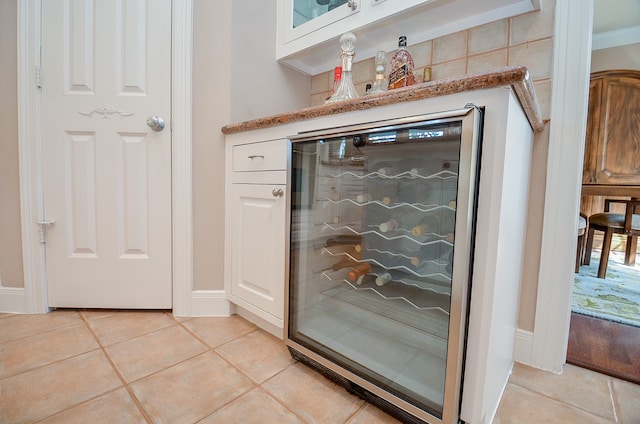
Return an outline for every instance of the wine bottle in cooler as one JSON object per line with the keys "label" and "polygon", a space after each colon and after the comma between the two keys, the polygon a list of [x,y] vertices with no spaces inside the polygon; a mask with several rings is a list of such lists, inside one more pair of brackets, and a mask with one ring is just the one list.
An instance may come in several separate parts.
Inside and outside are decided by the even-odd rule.
{"label": "wine bottle in cooler", "polygon": [[378,181],[368,183],[368,186],[364,192],[356,196],[356,203],[363,204],[373,201],[382,203],[387,206],[397,202],[398,198],[397,185],[398,184]]}
{"label": "wine bottle in cooler", "polygon": [[413,166],[409,171],[413,174],[417,176],[425,177],[429,177],[440,173],[447,170],[452,170],[452,165],[450,161],[446,159],[442,158],[429,158],[431,159],[426,159],[420,164]]}
{"label": "wine bottle in cooler", "polygon": [[409,173],[414,169],[422,168],[424,165],[425,159],[421,157],[412,157],[414,156],[402,159],[397,162],[396,167],[398,171],[398,175],[405,176],[408,178],[413,178],[415,177]]}
{"label": "wine bottle in cooler", "polygon": [[356,265],[348,272],[347,277],[350,281],[355,282],[362,276],[370,273],[372,268],[370,264],[365,262],[366,263],[361,263]]}
{"label": "wine bottle in cooler", "polygon": [[313,273],[319,273],[330,270],[333,271],[338,271],[344,268],[351,267],[355,262],[354,260],[345,256],[337,258],[326,254],[324,258],[317,258],[312,265],[311,269]]}
{"label": "wine bottle in cooler", "polygon": [[437,260],[446,256],[453,250],[453,246],[449,244],[438,240],[421,246],[419,250],[412,256],[411,260],[411,264],[416,267],[418,267],[422,264],[427,261]]}
{"label": "wine bottle in cooler", "polygon": [[402,230],[409,232],[416,226],[417,222],[420,218],[421,214],[418,210],[412,210],[408,208],[403,209],[401,208],[392,212],[387,219],[379,224],[379,230],[383,233]]}
{"label": "wine bottle in cooler", "polygon": [[351,266],[355,263],[353,260],[347,257],[344,257],[339,261],[333,264],[331,268],[333,271],[337,271],[344,268]]}
{"label": "wine bottle in cooler", "polygon": [[392,176],[398,173],[397,163],[393,161],[380,161],[371,164],[368,168],[368,173],[376,173],[382,176]]}
{"label": "wine bottle in cooler", "polygon": [[354,245],[348,245],[340,246],[332,250],[332,253],[336,255],[342,255],[350,257],[354,260],[360,260],[362,257],[362,247],[359,243]]}
{"label": "wine bottle in cooler", "polygon": [[453,234],[455,221],[455,212],[448,210],[440,210],[436,212],[426,213],[416,226],[414,226],[412,230],[412,234],[417,237],[429,234],[436,234],[442,236],[446,236],[450,234]]}
{"label": "wine bottle in cooler", "polygon": [[391,206],[398,203],[402,201],[401,195],[401,191],[403,184],[400,180],[398,181],[390,182],[386,184],[381,184],[381,192],[380,200],[383,204],[387,206]]}
{"label": "wine bottle in cooler", "polygon": [[392,280],[392,276],[389,272],[385,272],[376,277],[375,282],[377,286],[383,286],[390,282]]}

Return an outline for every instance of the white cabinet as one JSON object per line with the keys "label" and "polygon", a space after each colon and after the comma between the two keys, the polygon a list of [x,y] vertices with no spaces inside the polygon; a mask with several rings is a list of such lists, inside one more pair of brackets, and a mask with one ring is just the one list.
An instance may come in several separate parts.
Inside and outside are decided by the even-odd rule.
{"label": "white cabinet", "polygon": [[231,242],[233,247],[231,262],[231,287],[230,300],[241,305],[270,322],[280,326],[284,317],[285,255],[285,241],[286,185],[278,184],[236,184],[231,187],[232,204],[228,206],[233,218],[231,226]]}
{"label": "white cabinet", "polygon": [[[286,174],[288,159],[288,141],[284,139],[245,143],[244,135],[239,134],[240,141],[234,143],[233,136],[228,137],[226,149],[226,207],[225,289],[228,300],[242,309],[237,312],[249,319],[259,319],[257,323],[281,338],[284,325],[284,307],[286,243],[286,214],[288,201]],[[247,311],[251,316],[243,315]]]}
{"label": "white cabinet", "polygon": [[[490,422],[508,380],[513,363],[524,252],[527,204],[533,136],[521,104],[526,104],[526,98],[517,99],[514,90],[500,87],[469,91],[338,114],[313,116],[303,121],[295,121],[227,135],[227,217],[225,278],[228,297],[234,304],[260,318],[259,326],[273,333],[270,328],[284,329],[283,315],[287,304],[286,298],[288,242],[288,204],[305,205],[306,199],[296,198],[295,188],[287,188],[282,198],[273,196],[273,190],[287,185],[287,170],[278,168],[289,163],[287,136],[385,120],[455,110],[471,102],[486,110],[484,124],[473,259],[466,356],[473,359],[466,362],[460,413],[463,420],[471,423]],[[274,152],[282,152],[279,159],[272,157]],[[289,256],[294,267],[296,256]],[[256,143],[261,140],[272,140],[265,143]]]}
{"label": "white cabinet", "polygon": [[[329,70],[339,65],[339,36],[351,30],[357,37],[356,52],[357,61],[373,57],[378,50],[389,52],[397,49],[398,36],[407,35],[409,45],[415,44],[490,22],[539,9],[539,0],[331,0],[278,0],[276,48],[276,59],[312,76]],[[339,6],[329,9],[336,1]]]}

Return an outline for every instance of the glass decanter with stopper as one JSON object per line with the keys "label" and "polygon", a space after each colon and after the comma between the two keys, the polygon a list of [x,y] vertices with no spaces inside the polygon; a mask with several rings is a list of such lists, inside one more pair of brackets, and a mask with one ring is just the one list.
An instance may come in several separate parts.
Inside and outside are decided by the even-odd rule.
{"label": "glass decanter with stopper", "polygon": [[376,73],[375,80],[371,89],[366,94],[378,93],[387,91],[387,82],[385,78],[385,73],[387,61],[385,51],[377,51],[375,59],[375,71]]}
{"label": "glass decanter with stopper", "polygon": [[343,34],[340,39],[342,64],[342,76],[339,85],[331,97],[324,102],[327,103],[356,98],[359,96],[353,84],[352,77],[352,68],[353,58],[355,55],[355,50],[356,38],[354,34],[350,32]]}

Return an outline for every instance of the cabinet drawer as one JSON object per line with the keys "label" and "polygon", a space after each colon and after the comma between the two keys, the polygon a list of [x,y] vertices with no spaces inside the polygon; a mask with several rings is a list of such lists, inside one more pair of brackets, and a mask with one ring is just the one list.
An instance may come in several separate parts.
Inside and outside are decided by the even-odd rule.
{"label": "cabinet drawer", "polygon": [[287,162],[287,144],[286,140],[277,140],[273,141],[233,146],[233,172],[256,171],[286,170]]}

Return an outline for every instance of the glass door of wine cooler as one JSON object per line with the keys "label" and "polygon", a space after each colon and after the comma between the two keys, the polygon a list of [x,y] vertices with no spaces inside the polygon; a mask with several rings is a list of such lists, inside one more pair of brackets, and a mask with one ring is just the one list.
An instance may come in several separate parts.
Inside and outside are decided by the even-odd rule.
{"label": "glass door of wine cooler", "polygon": [[318,368],[355,391],[361,391],[404,422],[457,422],[460,393],[472,251],[479,130],[482,114],[476,107],[450,112],[378,123],[373,126],[342,128],[323,134],[305,134],[292,138],[290,270],[288,289],[287,343],[295,357]]}

